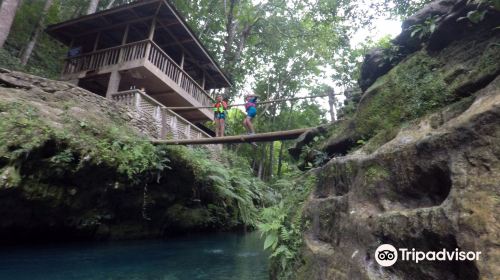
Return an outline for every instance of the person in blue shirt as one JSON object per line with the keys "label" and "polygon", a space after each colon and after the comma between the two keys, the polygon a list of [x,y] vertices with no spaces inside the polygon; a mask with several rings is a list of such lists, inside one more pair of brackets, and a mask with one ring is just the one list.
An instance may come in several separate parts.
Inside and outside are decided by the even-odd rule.
{"label": "person in blue shirt", "polygon": [[243,125],[244,125],[246,129],[248,134],[251,134],[249,135],[255,134],[255,132],[252,121],[255,117],[257,112],[256,107],[258,96],[254,94],[250,94],[245,97],[246,103],[245,102],[245,107],[247,114],[246,118],[244,120]]}

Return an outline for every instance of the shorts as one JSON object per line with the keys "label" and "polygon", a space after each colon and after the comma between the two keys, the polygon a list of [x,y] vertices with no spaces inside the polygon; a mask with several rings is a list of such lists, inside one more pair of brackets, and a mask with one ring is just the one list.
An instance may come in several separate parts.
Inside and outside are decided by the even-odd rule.
{"label": "shorts", "polygon": [[214,114],[215,119],[225,119],[225,113],[215,113],[215,116]]}
{"label": "shorts", "polygon": [[253,119],[256,115],[257,111],[255,107],[249,107],[247,110],[247,117],[251,119]]}

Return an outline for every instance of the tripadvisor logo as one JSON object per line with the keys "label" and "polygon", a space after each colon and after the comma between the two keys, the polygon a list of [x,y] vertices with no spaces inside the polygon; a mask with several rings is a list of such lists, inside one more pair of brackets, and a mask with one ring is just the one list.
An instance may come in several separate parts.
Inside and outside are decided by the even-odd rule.
{"label": "tripadvisor logo", "polygon": [[387,267],[394,265],[398,260],[403,261],[409,261],[417,263],[424,261],[475,261],[479,260],[481,252],[467,251],[460,251],[458,248],[452,251],[448,251],[446,248],[439,251],[418,251],[414,249],[401,248],[397,249],[393,246],[389,244],[382,244],[375,250],[375,260],[380,266]]}
{"label": "tripadvisor logo", "polygon": [[386,267],[391,266],[395,264],[398,258],[398,253],[395,247],[389,244],[382,244],[376,249],[375,254],[375,259],[379,265]]}

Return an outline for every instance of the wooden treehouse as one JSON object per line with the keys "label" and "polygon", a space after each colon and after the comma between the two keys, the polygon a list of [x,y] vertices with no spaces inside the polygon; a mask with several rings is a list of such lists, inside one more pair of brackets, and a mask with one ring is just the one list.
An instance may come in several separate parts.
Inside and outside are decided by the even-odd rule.
{"label": "wooden treehouse", "polygon": [[176,139],[206,138],[210,136],[200,123],[206,121],[213,120],[213,110],[206,108],[196,108],[175,112],[165,107],[194,107],[211,106],[214,101],[213,90],[231,86],[230,81],[177,11],[166,0],[143,0],[49,26],[46,32],[70,48],[62,73],[62,79],[76,83],[81,87],[134,108],[140,112],[152,116],[158,125],[160,138],[170,137]]}

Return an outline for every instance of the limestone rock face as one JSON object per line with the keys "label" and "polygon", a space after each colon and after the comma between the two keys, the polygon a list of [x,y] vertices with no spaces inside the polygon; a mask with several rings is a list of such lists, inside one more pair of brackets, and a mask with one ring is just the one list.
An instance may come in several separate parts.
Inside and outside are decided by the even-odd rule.
{"label": "limestone rock face", "polygon": [[[481,30],[487,30],[491,33],[496,32],[495,29],[500,23],[500,11],[494,9],[486,5],[478,5],[475,1],[459,0],[437,0],[428,4],[414,15],[406,19],[402,24],[402,32],[392,41],[392,49],[383,49],[377,48],[372,50],[366,55],[363,63],[361,69],[359,84],[363,91],[367,90],[377,79],[385,74],[401,61],[411,54],[423,48],[432,51],[439,51],[448,46],[451,42],[459,40],[478,32]],[[467,19],[467,15],[472,11],[486,12],[483,20],[477,23],[473,23]],[[431,25],[434,25],[431,32]],[[417,28],[421,32],[416,32]]]}
{"label": "limestone rock face", "polygon": [[[391,50],[375,50],[367,56],[362,68],[360,85],[364,92],[354,115],[330,132],[330,138],[319,148],[331,158],[328,163],[311,171],[317,175],[318,181],[302,212],[310,226],[304,234],[304,245],[296,272],[296,279],[498,279],[500,272],[500,98],[500,29],[500,12],[472,1],[460,0],[435,1],[404,22],[402,33],[392,43],[397,46],[397,59],[390,60]],[[382,267],[375,261],[375,252],[380,244],[390,244],[395,247],[426,252],[431,251],[454,250],[481,252],[479,261],[425,261],[418,263],[399,260],[391,267]],[[436,26],[434,31],[421,38],[411,37],[411,26],[425,24],[428,18],[434,18]],[[487,9],[484,20],[474,25],[469,19],[457,20],[472,11]]]}
{"label": "limestone rock face", "polygon": [[359,81],[360,87],[363,91],[367,89],[381,76],[387,73],[393,66],[392,62],[388,59],[387,59],[383,49],[375,48],[365,55],[361,69],[361,77]]}
{"label": "limestone rock face", "polygon": [[[451,108],[446,108],[423,119],[419,123],[400,131],[396,138],[369,154],[360,153],[332,159],[329,163],[316,171],[319,177],[316,189],[306,204],[305,215],[311,222],[311,227],[306,233],[303,254],[303,264],[298,271],[298,278],[305,279],[494,279],[500,275],[500,161],[500,76],[477,94],[471,106],[463,110],[455,111]],[[423,262],[419,263],[398,261],[394,266],[387,268],[380,267],[374,259],[374,253],[379,244],[391,244],[397,248],[414,248],[421,251],[438,251],[443,249],[481,252],[479,261]]]}

